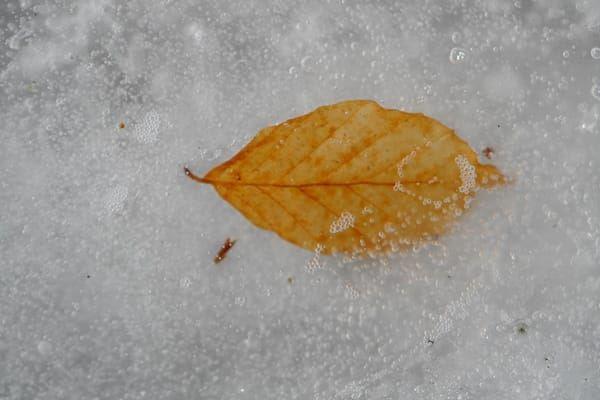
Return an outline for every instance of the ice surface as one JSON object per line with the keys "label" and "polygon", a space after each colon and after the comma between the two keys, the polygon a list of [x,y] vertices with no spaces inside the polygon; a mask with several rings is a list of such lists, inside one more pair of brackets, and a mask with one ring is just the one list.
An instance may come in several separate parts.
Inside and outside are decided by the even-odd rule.
{"label": "ice surface", "polygon": [[[267,0],[77,0],[5,0],[0,3],[0,399],[558,399],[591,400],[600,398],[600,5],[597,0],[307,1]],[[200,174],[231,156],[261,128],[328,103],[351,98],[371,98],[389,107],[427,113],[457,130],[477,150],[493,147],[493,161],[515,181],[503,189],[480,194],[454,232],[435,243],[392,259],[353,264],[302,250],[250,225],[208,187],[200,187],[182,174],[184,164]],[[239,241],[217,267],[212,260],[226,236]]]}

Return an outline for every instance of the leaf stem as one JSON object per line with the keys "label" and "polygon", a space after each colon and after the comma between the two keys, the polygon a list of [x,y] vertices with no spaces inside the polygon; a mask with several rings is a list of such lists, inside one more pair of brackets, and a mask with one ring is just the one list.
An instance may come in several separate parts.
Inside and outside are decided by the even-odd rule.
{"label": "leaf stem", "polygon": [[204,184],[210,183],[210,182],[198,176],[191,172],[191,170],[186,167],[184,167],[184,171],[185,175],[191,179],[200,183],[206,183]]}

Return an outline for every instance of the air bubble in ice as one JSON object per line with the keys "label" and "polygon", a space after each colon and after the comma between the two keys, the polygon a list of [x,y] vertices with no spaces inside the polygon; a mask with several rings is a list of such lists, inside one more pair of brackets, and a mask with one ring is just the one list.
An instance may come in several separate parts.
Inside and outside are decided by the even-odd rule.
{"label": "air bubble in ice", "polygon": [[352,299],[356,299],[360,297],[360,293],[356,288],[355,289],[351,283],[346,283],[345,287],[346,295],[348,298]]}
{"label": "air bubble in ice", "polygon": [[180,280],[179,284],[182,289],[189,288],[191,285],[191,280],[187,277],[185,277]]}
{"label": "air bubble in ice", "polygon": [[29,37],[33,34],[33,31],[25,28],[21,28],[16,34],[7,40],[8,47],[14,50],[20,50],[26,42]]}
{"label": "air bubble in ice", "polygon": [[204,36],[204,33],[201,27],[196,23],[192,23],[186,27],[186,33],[190,36],[197,42],[201,42]]}
{"label": "air bubble in ice", "polygon": [[310,69],[313,60],[311,56],[305,56],[301,61],[301,65],[302,69],[306,70]]}
{"label": "air bubble in ice", "polygon": [[245,304],[246,300],[247,299],[243,296],[237,296],[239,297],[235,297],[234,301],[237,306],[243,306]]}
{"label": "air bubble in ice", "polygon": [[463,62],[466,58],[467,54],[465,49],[455,47],[451,49],[449,56],[449,61],[453,64],[458,64]]}
{"label": "air bubble in ice", "polygon": [[49,354],[52,350],[52,345],[48,342],[44,340],[41,341],[37,343],[37,349],[40,354],[45,356]]}
{"label": "air bubble in ice", "polygon": [[460,42],[461,38],[461,34],[458,32],[453,32],[451,38],[452,42],[456,44],[458,44]]}
{"label": "air bubble in ice", "polygon": [[600,84],[594,84],[591,88],[591,90],[590,91],[592,96],[596,99],[600,101]]}

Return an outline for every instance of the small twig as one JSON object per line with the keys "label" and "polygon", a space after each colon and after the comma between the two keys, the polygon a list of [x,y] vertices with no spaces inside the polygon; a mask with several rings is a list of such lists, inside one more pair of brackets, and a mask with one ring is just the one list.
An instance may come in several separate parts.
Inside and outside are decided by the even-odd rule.
{"label": "small twig", "polygon": [[217,255],[214,259],[214,263],[217,264],[219,263],[225,258],[227,254],[234,245],[236,242],[236,240],[232,240],[229,238],[227,238],[221,247]]}

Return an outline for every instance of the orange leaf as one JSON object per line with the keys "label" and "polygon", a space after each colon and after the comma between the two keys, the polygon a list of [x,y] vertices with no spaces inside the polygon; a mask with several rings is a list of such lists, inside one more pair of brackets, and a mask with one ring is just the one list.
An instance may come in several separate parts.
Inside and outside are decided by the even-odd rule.
{"label": "orange leaf", "polygon": [[463,213],[480,187],[488,187],[507,182],[495,166],[480,164],[474,151],[449,128],[427,116],[383,108],[374,101],[355,100],[321,107],[310,113],[275,126],[265,128],[233,158],[213,169],[202,178],[196,177],[186,169],[186,173],[195,180],[213,185],[220,195],[257,226],[274,232],[284,239],[308,250],[318,249],[323,254],[342,252],[354,255],[388,252],[414,245],[443,233],[457,217]]}

